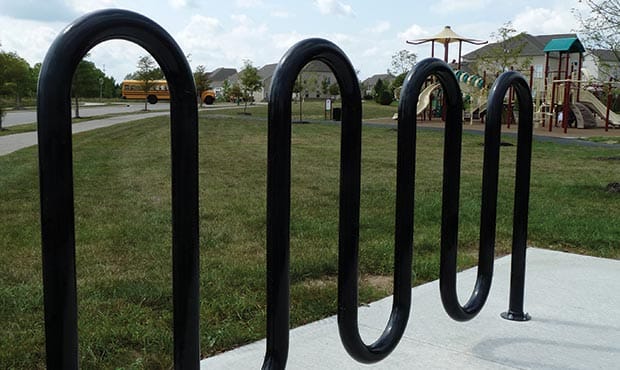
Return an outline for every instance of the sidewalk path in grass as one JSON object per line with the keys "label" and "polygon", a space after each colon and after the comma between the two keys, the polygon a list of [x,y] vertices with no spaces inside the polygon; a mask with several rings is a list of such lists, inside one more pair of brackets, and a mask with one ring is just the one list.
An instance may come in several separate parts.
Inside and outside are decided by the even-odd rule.
{"label": "sidewalk path in grass", "polygon": [[[572,254],[529,247],[527,259],[525,309],[533,318],[527,322],[513,322],[500,318],[500,313],[508,308],[510,267],[511,257],[507,256],[496,260],[492,288],[486,305],[477,317],[467,322],[455,322],[444,313],[439,294],[439,283],[436,281],[412,288],[412,310],[408,326],[400,343],[390,356],[375,365],[363,365],[351,359],[342,346],[338,335],[337,320],[335,316],[291,330],[287,369],[337,369],[342,370],[361,369],[538,369],[561,370],[618,369],[620,362],[620,261]],[[201,369],[259,369],[264,356],[265,339],[201,361]],[[378,338],[387,322],[392,303],[392,296],[359,308],[359,324],[362,337],[367,344]],[[459,297],[462,303],[469,297],[476,277],[476,267],[458,274]]]}
{"label": "sidewalk path in grass", "polygon": [[[148,118],[169,115],[170,111],[160,111],[156,112],[118,116],[104,119],[92,120],[74,124],[72,126],[72,130],[73,134],[128,122]],[[35,145],[37,144],[37,134],[37,131],[28,132],[11,135],[0,136],[0,156],[14,152],[20,149]]]}
{"label": "sidewalk path in grass", "polygon": [[[573,129],[571,133],[577,136],[567,136],[557,129],[551,133],[543,128],[536,127],[533,134],[536,141],[551,141],[560,143],[615,148],[620,149],[620,145],[601,142],[593,142],[576,139],[580,137],[597,136],[615,138],[620,137],[620,129],[611,129],[606,132],[603,128],[591,129]],[[146,118],[168,115],[170,111],[157,111],[155,112],[126,115],[88,121],[72,125],[74,133],[81,132]],[[8,154],[20,149],[37,144],[37,138],[36,131],[11,135],[0,136],[0,156]],[[367,119],[362,123],[367,126],[396,127],[396,122],[388,118],[382,119]],[[438,120],[430,122],[420,122],[419,129],[443,130],[444,124]],[[484,125],[477,123],[473,125],[464,125],[464,132],[483,134]],[[244,107],[232,105],[218,105],[220,106],[205,108],[210,111],[225,109],[240,109]],[[516,136],[517,126],[514,125],[510,128],[502,127],[502,134],[512,135]],[[338,122],[326,121],[323,123],[338,124]],[[266,118],[251,118],[255,119],[266,120]]]}
{"label": "sidewalk path in grass", "polygon": [[[137,120],[154,117],[168,115],[170,114],[169,110],[159,110],[157,111],[135,114],[122,115],[108,118],[86,121],[72,125],[73,134]],[[37,134],[35,130],[32,132],[28,132],[16,134],[0,136],[0,156],[9,154],[23,148],[35,145],[37,144]],[[222,103],[217,105],[200,108],[199,111],[214,111],[226,109],[243,109],[243,106],[238,106],[235,104]],[[95,108],[91,108],[90,114],[97,115],[111,113],[108,111],[101,111],[95,112]],[[168,108],[170,104],[160,104],[159,108]],[[36,117],[36,112],[32,110],[33,117]]]}

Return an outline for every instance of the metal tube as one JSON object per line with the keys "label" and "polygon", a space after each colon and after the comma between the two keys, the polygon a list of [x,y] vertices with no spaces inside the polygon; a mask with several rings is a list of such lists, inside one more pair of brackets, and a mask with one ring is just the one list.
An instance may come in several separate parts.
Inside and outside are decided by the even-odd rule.
{"label": "metal tube", "polygon": [[[521,321],[528,321],[530,317],[523,309],[525,278],[525,259],[526,251],[530,177],[533,122],[533,104],[530,90],[524,77],[516,72],[506,72],[497,79],[491,90],[488,102],[489,108],[485,130],[485,146],[483,183],[489,170],[496,178],[499,161],[499,145],[501,125],[501,112],[495,108],[501,105],[508,89],[513,88],[516,94],[519,105],[518,138],[517,149],[513,225],[513,235],[511,269],[511,282],[509,308],[507,312],[502,313],[502,317],[510,320]],[[491,160],[493,168],[486,170]]]}
{"label": "metal tube", "polygon": [[[343,104],[341,143],[341,156],[339,232],[338,322],[340,334],[344,347],[356,360],[366,363],[376,362],[384,358],[395,348],[405,329],[410,309],[411,281],[411,242],[411,230],[396,234],[397,244],[395,262],[395,298],[390,321],[380,339],[369,345],[365,344],[360,337],[357,311],[358,299],[359,228],[361,157],[361,95],[355,71],[345,54],[333,43],[320,39],[310,39],[299,42],[284,55],[274,73],[269,110],[268,147],[267,230],[267,347],[263,369],[281,369],[285,367],[288,352],[289,298],[289,244],[290,198],[291,105],[290,101],[294,80],[302,67],[312,60],[320,60],[327,64],[336,76],[341,89]],[[400,221],[413,218],[413,208],[406,208]]]}
{"label": "metal tube", "polygon": [[70,90],[73,73],[79,62],[89,49],[102,42],[111,39],[122,39],[135,42],[153,55],[167,77],[171,94],[172,198],[172,225],[174,325],[174,361],[176,369],[198,369],[200,356],[198,334],[199,297],[198,240],[198,141],[197,110],[192,72],[181,49],[165,30],[149,19],[139,14],[123,10],[104,10],[89,14],[74,21],[58,36],[50,48],[43,63],[39,79],[37,111],[38,128],[42,243],[47,369],[76,369],[78,365],[74,219]]}

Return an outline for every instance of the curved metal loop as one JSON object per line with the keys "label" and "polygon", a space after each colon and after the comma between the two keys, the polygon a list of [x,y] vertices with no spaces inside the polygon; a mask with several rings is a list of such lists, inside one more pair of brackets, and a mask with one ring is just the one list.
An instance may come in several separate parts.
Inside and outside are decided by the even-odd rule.
{"label": "curved metal loop", "polygon": [[[267,191],[267,346],[263,369],[284,369],[287,360],[289,339],[289,253],[291,150],[291,98],[295,80],[303,67],[312,60],[319,60],[328,65],[336,77],[340,87],[342,102],[341,160],[340,179],[340,230],[339,234],[340,254],[339,261],[340,265],[349,263],[355,266],[339,271],[339,280],[354,281],[354,285],[346,285],[354,290],[348,293],[355,297],[355,309],[357,300],[357,252],[359,228],[361,147],[361,95],[355,70],[342,50],[329,41],[321,39],[307,39],[298,43],[286,52],[275,71],[271,89],[269,109]],[[353,256],[351,260],[344,261],[343,253]],[[339,313],[343,310],[339,302]]]}
{"label": "curved metal loop", "polygon": [[140,45],[154,56],[168,79],[171,95],[172,197],[172,227],[174,327],[174,361],[176,369],[198,369],[200,357],[199,344],[199,297],[198,198],[198,123],[194,83],[190,67],[181,49],[167,32],[151,20],[139,14],[123,10],[103,10],[86,15],[71,23],[56,39],[47,53],[40,73],[37,102],[43,267],[47,368],[52,369],[78,369],[77,316],[72,157],[71,114],[70,94],[72,77],[79,62],[89,49],[102,42],[111,39],[124,39]]}
{"label": "curved metal loop", "polygon": [[[422,61],[409,73],[402,90],[399,111],[399,120],[398,159],[404,163],[398,165],[399,177],[401,170],[406,181],[399,193],[411,192],[409,201],[413,205],[413,187],[415,176],[415,151],[416,109],[419,95],[423,85],[430,76],[436,76],[441,84],[445,96],[446,114],[446,122],[444,142],[441,239],[440,276],[440,290],[443,306],[449,316],[458,321],[464,321],[473,318],[482,308],[488,296],[493,273],[494,253],[495,207],[497,193],[497,179],[495,179],[495,189],[487,189],[483,191],[481,238],[478,267],[478,275],[474,289],[467,303],[462,307],[459,302],[456,287],[460,177],[462,129],[462,115],[463,107],[462,94],[457,80],[451,68],[443,61],[431,58]],[[486,222],[492,220],[492,228]]]}
{"label": "curved metal loop", "polygon": [[394,349],[404,332],[409,314],[411,297],[411,243],[400,243],[396,250],[395,285],[395,301],[390,320],[383,334],[374,344],[367,345],[361,340],[358,324],[359,213],[360,207],[361,143],[361,95],[356,73],[346,55],[333,43],[320,39],[309,39],[300,42],[291,48],[283,57],[274,74],[269,110],[267,217],[267,349],[263,369],[284,369],[288,352],[289,308],[289,253],[291,109],[290,99],[295,79],[303,67],[312,60],[320,60],[326,63],[336,76],[340,87],[343,104],[342,119],[339,232],[338,321],[340,334],[344,347],[352,357],[361,362],[368,363],[376,362],[384,358]]}
{"label": "curved metal loop", "polygon": [[[488,103],[487,122],[485,130],[484,172],[483,183],[486,178],[498,178],[502,110],[504,98],[510,87],[514,88],[519,105],[518,136],[516,164],[514,208],[513,213],[513,230],[509,310],[501,315],[507,319],[517,321],[528,321],[530,317],[523,309],[525,278],[525,269],[528,217],[533,123],[533,104],[531,92],[526,80],[521,74],[511,71],[501,74],[491,88]],[[485,189],[483,184],[483,195]]]}

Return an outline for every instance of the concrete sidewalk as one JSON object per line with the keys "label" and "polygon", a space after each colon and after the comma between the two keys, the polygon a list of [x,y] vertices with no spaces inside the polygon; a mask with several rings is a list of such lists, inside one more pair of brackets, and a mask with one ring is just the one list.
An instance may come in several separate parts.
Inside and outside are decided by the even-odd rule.
{"label": "concrete sidewalk", "polygon": [[[142,119],[166,115],[170,115],[170,111],[158,111],[147,113],[126,115],[102,119],[92,120],[74,124],[72,126],[72,133],[75,134],[81,132],[88,131],[100,128]],[[38,143],[36,130],[31,132],[28,132],[4,136],[0,136],[0,156],[12,153],[20,149],[35,145]]]}
{"label": "concrete sidewalk", "polygon": [[[446,315],[440,302],[438,280],[413,289],[412,313],[406,333],[395,351],[386,359],[374,365],[362,365],[351,359],[342,347],[338,334],[336,317],[332,317],[291,330],[288,369],[524,369],[620,369],[620,261],[583,256],[533,248],[529,248],[527,259],[525,310],[533,316],[530,322],[513,322],[504,320],[498,315],[507,309],[510,271],[510,256],[496,260],[493,285],[487,304],[477,318],[463,323],[453,321]],[[263,340],[201,361],[201,369],[260,369],[266,342]],[[360,331],[368,344],[381,334],[388,317],[392,299],[389,297],[360,308]],[[462,303],[470,295],[475,277],[475,268],[460,273],[458,277]]]}

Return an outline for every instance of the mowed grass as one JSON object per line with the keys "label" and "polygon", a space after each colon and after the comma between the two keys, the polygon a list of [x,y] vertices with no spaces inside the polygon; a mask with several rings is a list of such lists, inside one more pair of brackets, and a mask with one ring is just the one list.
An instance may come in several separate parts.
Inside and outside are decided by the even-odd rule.
{"label": "mowed grass", "polygon": [[[166,117],[128,123],[74,136],[74,156],[80,363],[82,368],[166,369],[172,366],[172,333],[169,125]],[[247,119],[234,114],[203,113],[200,122],[201,355],[207,356],[265,337],[265,278],[266,120],[257,113]],[[606,192],[606,184],[620,181],[620,150],[535,142],[531,186],[529,240],[532,245],[620,259],[620,194]],[[293,327],[336,313],[339,156],[340,127],[329,124],[293,125],[291,260],[291,319]],[[0,363],[4,369],[45,368],[37,162],[34,146],[0,158],[0,206],[3,214],[0,230]],[[397,132],[391,127],[364,127],[363,135],[360,302],[366,302],[391,294]],[[411,278],[416,284],[437,278],[443,136],[438,132],[422,130],[418,132],[414,271]],[[478,236],[483,138],[477,135],[463,136],[460,238],[460,268],[475,265]],[[516,146],[501,148],[500,195],[498,210],[498,254],[510,252],[512,205]]]}

